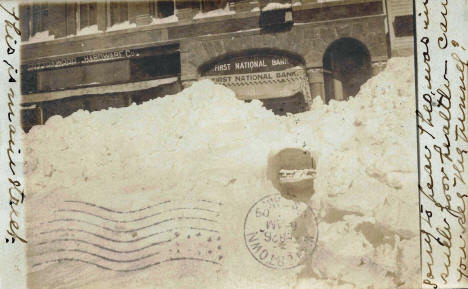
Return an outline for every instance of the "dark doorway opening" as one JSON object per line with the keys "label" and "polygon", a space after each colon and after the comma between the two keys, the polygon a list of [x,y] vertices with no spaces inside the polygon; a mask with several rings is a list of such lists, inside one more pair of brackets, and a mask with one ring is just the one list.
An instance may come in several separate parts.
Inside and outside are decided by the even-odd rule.
{"label": "dark doorway opening", "polygon": [[286,115],[288,112],[293,114],[300,113],[306,111],[306,105],[303,94],[299,92],[292,96],[288,97],[277,98],[263,99],[261,100],[265,108],[269,110],[272,110],[274,114],[279,115]]}
{"label": "dark doorway opening", "polygon": [[347,100],[350,96],[354,96],[359,92],[360,86],[371,77],[371,72],[370,54],[366,46],[358,40],[351,38],[342,38],[333,42],[327,49],[323,57],[323,63],[324,79],[326,103],[331,99],[342,100]]}

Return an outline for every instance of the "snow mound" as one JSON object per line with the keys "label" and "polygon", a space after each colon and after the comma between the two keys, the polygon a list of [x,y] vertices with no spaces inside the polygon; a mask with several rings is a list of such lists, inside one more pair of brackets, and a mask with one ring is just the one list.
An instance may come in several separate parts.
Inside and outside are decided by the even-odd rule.
{"label": "snow mound", "polygon": [[[95,25],[87,26],[79,30],[76,34],[76,36],[80,36],[93,34],[102,32],[103,31],[99,31],[98,26],[97,24],[93,24]],[[73,36],[75,36],[74,34]],[[72,37],[71,35],[70,37]]]}
{"label": "snow mound", "polygon": [[170,16],[162,18],[158,18],[152,17],[152,22],[150,24],[154,25],[158,24],[162,24],[173,23],[178,22],[178,18],[175,14]]}
{"label": "snow mound", "polygon": [[[298,288],[409,288],[419,286],[419,244],[414,79],[412,58],[393,58],[388,61],[386,69],[363,85],[358,95],[345,102],[333,101],[326,105],[317,97],[308,112],[283,117],[277,116],[263,107],[260,101],[244,102],[237,99],[231,90],[207,80],[200,81],[179,93],[125,108],[103,110],[91,113],[81,110],[65,118],[54,116],[43,126],[35,126],[25,137],[25,159],[26,189],[31,206],[45,196],[59,192],[73,196],[90,197],[110,206],[127,208],[139,199],[155,198],[162,194],[185,197],[189,195],[219,196],[232,203],[232,219],[242,221],[249,206],[273,188],[264,177],[269,156],[286,147],[297,147],[315,152],[317,156],[315,191],[309,203],[317,215],[319,235],[317,247],[312,258],[296,272],[300,278]],[[230,274],[240,284],[256,287],[244,279],[251,275],[243,275],[244,264],[232,265]],[[285,279],[281,274],[272,274],[272,281],[281,282]],[[121,204],[122,198],[127,198],[133,202]],[[245,252],[243,245],[239,247],[239,252]]]}
{"label": "snow mound", "polygon": [[114,31],[121,30],[125,29],[134,28],[137,26],[136,23],[130,23],[129,21],[125,21],[123,22],[117,23],[108,28],[107,27],[107,31]]}
{"label": "snow mound", "polygon": [[37,43],[39,42],[50,41],[55,39],[55,37],[54,35],[50,35],[48,30],[44,30],[46,31],[38,32],[37,32],[31,37],[26,41],[22,41],[23,44]]}
{"label": "snow mound", "polygon": [[213,10],[206,12],[199,12],[192,18],[195,19],[201,19],[205,18],[223,16],[230,15],[234,15],[236,11],[232,11],[230,10],[228,4],[225,8],[221,8]]}
{"label": "snow mound", "polygon": [[270,2],[261,10],[264,11],[268,11],[280,9],[286,9],[291,7],[291,4],[289,3],[280,3]]}

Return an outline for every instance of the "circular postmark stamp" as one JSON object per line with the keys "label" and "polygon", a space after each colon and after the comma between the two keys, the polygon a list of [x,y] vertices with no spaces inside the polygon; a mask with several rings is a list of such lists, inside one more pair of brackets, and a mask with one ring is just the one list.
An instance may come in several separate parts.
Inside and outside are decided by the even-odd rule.
{"label": "circular postmark stamp", "polygon": [[285,198],[278,194],[273,194],[262,198],[251,207],[245,219],[244,226],[244,238],[246,246],[253,257],[259,262],[265,266],[276,269],[289,269],[300,265],[307,257],[312,255],[316,245],[318,234],[316,218],[311,207],[302,202],[297,202]]}

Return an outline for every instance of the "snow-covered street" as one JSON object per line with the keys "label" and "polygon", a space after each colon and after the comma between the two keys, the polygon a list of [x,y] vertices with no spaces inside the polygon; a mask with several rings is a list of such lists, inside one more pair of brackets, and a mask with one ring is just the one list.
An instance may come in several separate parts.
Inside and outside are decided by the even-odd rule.
{"label": "snow-covered street", "polygon": [[[203,288],[208,284],[218,284],[217,288],[409,288],[419,286],[419,244],[415,106],[413,57],[389,59],[385,70],[365,83],[358,94],[347,101],[331,101],[327,106],[316,96],[309,112],[279,117],[263,108],[261,101],[254,100],[248,103],[237,99],[232,91],[209,80],[198,81],[180,93],[123,108],[103,110],[91,113],[81,110],[68,117],[53,116],[43,125],[34,126],[24,138],[27,205],[27,228],[29,268],[28,281],[30,288],[63,288],[61,284],[68,284],[68,288],[150,288]],[[127,273],[104,270],[102,274],[87,274],[96,268],[87,263],[46,263],[48,251],[59,248],[59,243],[38,244],[50,240],[45,237],[44,230],[60,229],[57,223],[46,223],[60,215],[55,210],[68,200],[91,203],[115,210],[135,210],[167,200],[176,203],[204,200],[223,204],[216,211],[216,229],[219,233],[222,256],[216,267],[187,260]],[[318,224],[318,237],[314,253],[299,266],[286,270],[271,270],[253,259],[244,244],[244,222],[249,209],[261,198],[278,192],[267,177],[268,159],[283,148],[300,148],[311,152],[317,164],[314,180],[314,191],[307,203],[313,210]],[[115,230],[129,227],[107,220],[94,218],[96,224]],[[56,233],[55,237],[81,238],[80,232]],[[186,250],[204,247],[183,243]],[[117,233],[113,238],[138,238]],[[88,256],[87,262],[94,262],[98,257]],[[76,248],[76,243],[70,242],[66,246]],[[57,251],[52,255],[65,259]],[[81,257],[75,250],[73,258]],[[285,170],[284,175],[295,174]]]}

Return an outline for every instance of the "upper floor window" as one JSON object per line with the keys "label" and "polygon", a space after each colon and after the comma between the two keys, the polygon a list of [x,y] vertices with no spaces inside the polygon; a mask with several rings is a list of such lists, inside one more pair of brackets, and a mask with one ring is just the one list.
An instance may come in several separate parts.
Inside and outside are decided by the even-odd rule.
{"label": "upper floor window", "polygon": [[33,4],[32,8],[31,29],[31,35],[44,31],[48,29],[48,5],[46,4]]}
{"label": "upper floor window", "polygon": [[78,26],[77,29],[78,31],[90,26],[97,25],[97,3],[95,2],[88,2],[86,3],[80,3],[77,10],[77,22]]}
{"label": "upper floor window", "polygon": [[403,16],[396,16],[393,23],[394,27],[395,35],[396,37],[413,36],[413,16],[411,15],[405,15]]}
{"label": "upper floor window", "polygon": [[165,18],[174,15],[175,11],[175,1],[173,0],[158,0],[150,3],[150,7],[151,13],[154,17],[159,18]]}
{"label": "upper floor window", "polygon": [[112,1],[109,5],[110,11],[110,26],[128,21],[128,2],[116,2]]}
{"label": "upper floor window", "polygon": [[194,9],[200,9],[201,7],[201,1],[199,0],[188,0],[182,1],[178,0],[180,1],[176,1],[176,8],[179,9],[191,8]]}
{"label": "upper floor window", "polygon": [[201,7],[203,12],[206,12],[218,9],[224,9],[227,4],[227,1],[225,0],[201,0]]}

